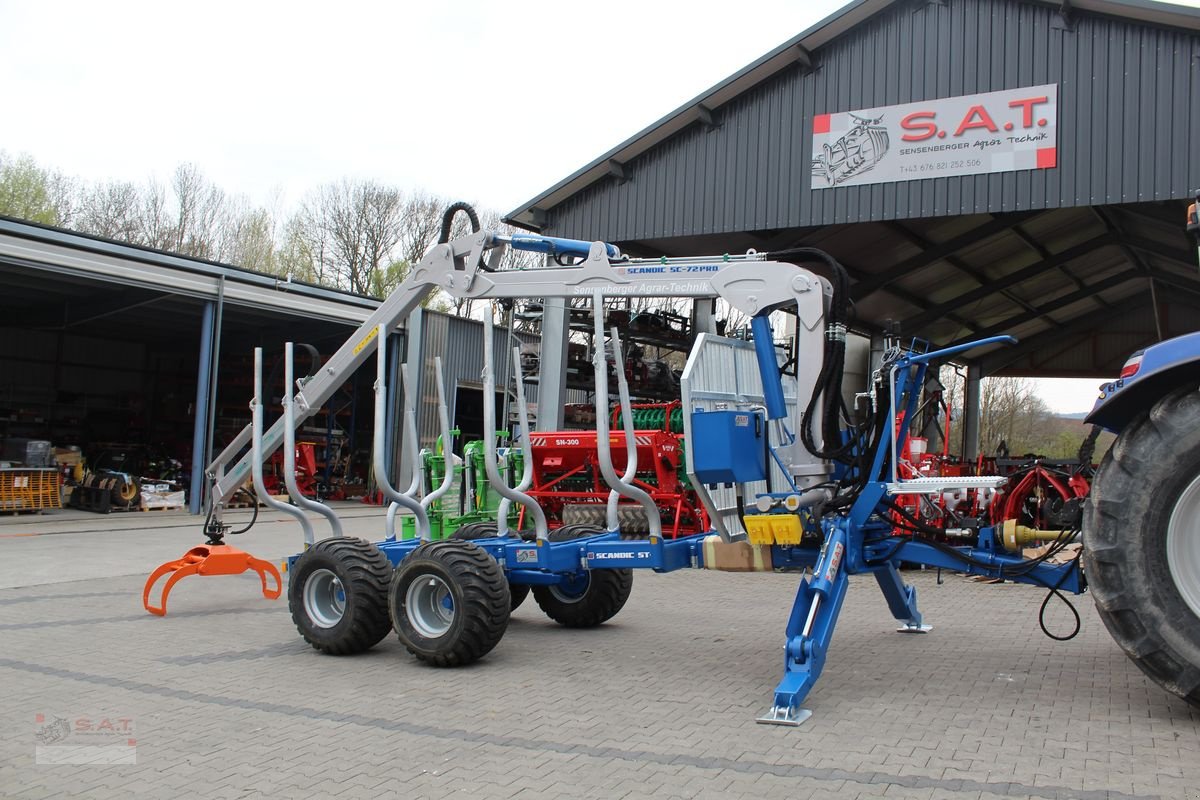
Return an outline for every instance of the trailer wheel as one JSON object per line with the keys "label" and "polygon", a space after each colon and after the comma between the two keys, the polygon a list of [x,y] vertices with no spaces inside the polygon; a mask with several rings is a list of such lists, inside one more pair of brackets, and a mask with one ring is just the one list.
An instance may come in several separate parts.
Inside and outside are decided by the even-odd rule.
{"label": "trailer wheel", "polygon": [[[650,528],[645,511],[640,505],[619,505],[618,510],[618,524],[621,540],[644,540],[650,536]],[[596,528],[601,533],[607,529],[607,507],[603,504],[572,504],[565,507],[562,516],[564,527],[568,525],[582,525]]]}
{"label": "trailer wheel", "polygon": [[436,666],[458,666],[472,663],[492,650],[504,635],[509,619],[511,598],[504,572],[487,552],[470,541],[445,540],[421,544],[396,569],[388,594],[388,602],[393,626],[409,652],[421,660]]}
{"label": "trailer wheel", "polygon": [[1156,683],[1195,706],[1200,706],[1200,392],[1190,388],[1169,394],[1122,432],[1098,469],[1084,515],[1084,567],[1101,619],[1121,648]]}
{"label": "trailer wheel", "polygon": [[510,610],[515,611],[526,599],[530,593],[530,586],[526,584],[515,584],[509,583],[510,599]]}
{"label": "trailer wheel", "polygon": [[463,525],[449,535],[447,538],[466,541],[495,537],[497,533],[497,526],[495,522],[485,521],[478,521]]}
{"label": "trailer wheel", "polygon": [[[479,539],[494,538],[497,534],[497,525],[493,522],[481,521],[462,526],[450,535],[449,539],[468,541]],[[510,600],[510,610],[515,610],[522,604],[529,594],[529,585],[509,583]],[[517,530],[514,534],[523,538],[526,532]]]}
{"label": "trailer wheel", "polygon": [[301,555],[291,570],[288,591],[289,609],[301,635],[313,648],[329,654],[344,655],[366,651],[387,636],[392,628],[387,609],[388,582],[391,578],[392,568],[388,558],[376,545],[358,538],[336,537],[318,542]]}
{"label": "trailer wheel", "polygon": [[[532,593],[539,607],[553,620],[568,627],[577,628],[595,627],[615,616],[626,603],[632,589],[633,575],[631,568],[586,570],[576,573],[557,585],[532,587]],[[563,541],[595,535],[599,532],[579,525],[571,529],[550,531],[550,541]]]}

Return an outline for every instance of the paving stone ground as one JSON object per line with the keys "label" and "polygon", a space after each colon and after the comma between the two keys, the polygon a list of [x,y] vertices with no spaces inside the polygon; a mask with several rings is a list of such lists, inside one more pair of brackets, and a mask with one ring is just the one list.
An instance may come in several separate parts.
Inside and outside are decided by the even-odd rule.
{"label": "paving stone ground", "polygon": [[[139,592],[150,566],[198,539],[187,517],[131,522],[127,516],[0,531],[0,797],[200,797],[763,798],[1200,798],[1200,713],[1161,691],[1132,665],[1109,638],[1086,596],[1077,600],[1084,626],[1078,638],[1061,644],[1043,636],[1036,623],[1043,592],[1026,586],[978,584],[955,575],[909,572],[933,632],[923,636],[899,635],[872,580],[854,579],[823,677],[806,703],[814,717],[798,729],[756,725],[781,671],[782,635],[798,576],[690,572],[637,575],[631,601],[615,619],[596,630],[572,631],[553,624],[530,599],[515,613],[506,636],[492,654],[469,668],[442,671],[415,662],[393,636],[361,657],[323,657],[300,641],[284,601],[265,601],[252,577],[187,578],[174,589],[167,618],[153,618],[141,608]],[[42,751],[78,742],[130,748],[136,764],[37,764],[37,736],[61,718],[73,726],[130,720],[132,735],[73,733]],[[299,542],[267,514],[262,538],[237,543],[274,558]],[[353,520],[350,531],[366,535],[378,529],[378,516]],[[1052,604],[1047,624],[1067,627],[1067,611]],[[22,585],[22,562],[40,565]],[[62,563],[51,578],[45,570],[54,553]],[[97,577],[95,560],[118,565]]]}

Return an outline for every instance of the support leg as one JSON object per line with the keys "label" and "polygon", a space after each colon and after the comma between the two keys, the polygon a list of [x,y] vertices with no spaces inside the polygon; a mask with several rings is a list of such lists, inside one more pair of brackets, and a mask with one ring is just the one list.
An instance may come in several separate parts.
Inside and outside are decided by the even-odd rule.
{"label": "support leg", "polygon": [[775,691],[773,707],[763,716],[757,719],[758,723],[798,726],[811,716],[811,711],[799,707],[821,674],[827,651],[848,586],[848,577],[842,567],[846,550],[846,534],[843,528],[831,523],[826,531],[826,543],[814,568],[812,581],[802,580],[787,627],[787,639],[785,647],[785,674]]}
{"label": "support leg", "polygon": [[904,583],[894,562],[889,562],[885,567],[875,570],[874,574],[894,617],[903,623],[897,630],[904,633],[925,633],[932,630],[932,626],[923,624],[923,618],[918,608],[916,587]]}

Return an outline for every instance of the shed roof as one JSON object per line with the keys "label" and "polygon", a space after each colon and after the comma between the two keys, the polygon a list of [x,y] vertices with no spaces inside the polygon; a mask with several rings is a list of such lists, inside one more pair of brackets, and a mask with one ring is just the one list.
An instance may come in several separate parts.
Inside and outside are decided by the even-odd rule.
{"label": "shed roof", "polygon": [[[810,60],[814,51],[885,9],[908,0],[852,0],[846,5],[709,89],[698,95],[505,215],[504,222],[531,230],[540,230],[546,212],[589,185],[612,174],[624,164],[693,124],[710,120],[712,112],[787,67]],[[1027,0],[1058,7],[1064,15],[1074,10],[1098,13],[1146,23],[1200,31],[1200,9],[1150,0]]]}
{"label": "shed roof", "polygon": [[[1109,377],[1132,349],[1200,327],[1200,282],[1194,245],[1183,232],[1186,199],[1200,182],[1200,156],[1190,144],[1200,127],[1200,9],[1139,0],[856,0],[511,212],[509,222],[563,236],[606,239],[637,255],[691,255],[810,246],[826,249],[850,268],[858,327],[875,331],[897,322],[902,332],[944,345],[1004,332],[1022,338],[1019,347],[971,353],[990,374]],[[1057,168],[813,190],[806,160],[813,115],[1048,83],[1059,83],[1059,159]]]}

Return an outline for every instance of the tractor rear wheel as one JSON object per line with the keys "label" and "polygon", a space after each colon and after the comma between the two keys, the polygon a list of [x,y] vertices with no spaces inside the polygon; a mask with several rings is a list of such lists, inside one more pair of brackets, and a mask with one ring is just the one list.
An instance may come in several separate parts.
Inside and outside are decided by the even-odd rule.
{"label": "tractor rear wheel", "polygon": [[409,652],[421,660],[436,666],[460,666],[474,662],[492,650],[503,636],[509,621],[511,598],[504,572],[488,553],[470,541],[442,540],[419,545],[396,569],[388,594],[388,602],[393,626]]}
{"label": "tractor rear wheel", "polygon": [[1200,392],[1190,388],[1169,394],[1122,432],[1099,467],[1084,514],[1084,568],[1100,616],[1117,643],[1143,672],[1165,689],[1200,707]]}
{"label": "tractor rear wheel", "polygon": [[[532,592],[536,602],[547,616],[565,626],[575,628],[595,627],[615,616],[625,604],[631,592],[633,580],[632,569],[585,570],[565,578],[562,583],[550,586],[533,586]],[[581,525],[550,531],[550,541],[563,541],[596,535],[599,531]]]}
{"label": "tractor rear wheel", "polygon": [[392,568],[387,556],[374,544],[358,538],[337,537],[319,541],[302,554],[291,569],[288,590],[289,609],[300,634],[312,647],[328,654],[343,655],[364,652],[385,638],[392,628],[387,609],[387,594]]}

